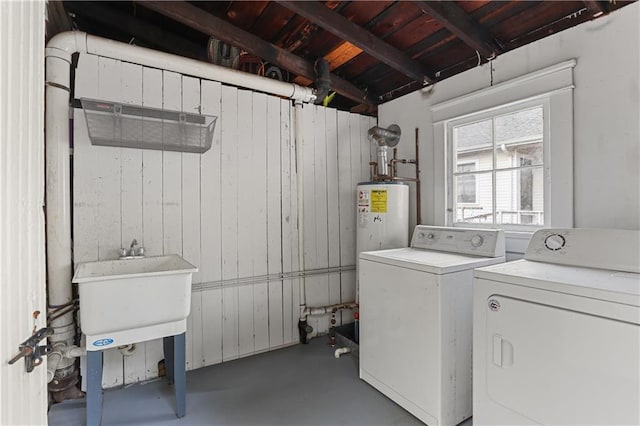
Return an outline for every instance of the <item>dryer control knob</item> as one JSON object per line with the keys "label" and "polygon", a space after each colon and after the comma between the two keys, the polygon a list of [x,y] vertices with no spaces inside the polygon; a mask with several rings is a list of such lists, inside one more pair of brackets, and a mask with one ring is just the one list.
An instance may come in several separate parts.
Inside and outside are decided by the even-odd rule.
{"label": "dryer control knob", "polygon": [[566,243],[565,239],[562,235],[556,234],[550,234],[545,238],[544,243],[547,249],[554,251],[560,250],[564,247]]}
{"label": "dryer control knob", "polygon": [[476,248],[481,246],[483,244],[484,240],[484,238],[480,235],[474,235],[471,239],[471,245]]}

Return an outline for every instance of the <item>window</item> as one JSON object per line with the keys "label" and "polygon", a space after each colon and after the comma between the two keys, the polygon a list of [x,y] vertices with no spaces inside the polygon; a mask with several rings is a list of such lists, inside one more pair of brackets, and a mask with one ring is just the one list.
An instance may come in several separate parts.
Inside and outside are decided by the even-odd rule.
{"label": "window", "polygon": [[462,120],[453,120],[447,124],[453,160],[452,175],[452,198],[455,223],[465,224],[514,225],[544,225],[544,183],[543,178],[544,105],[516,105],[484,113],[473,114]]}
{"label": "window", "polygon": [[510,245],[509,238],[513,238],[511,250],[517,251],[515,240],[521,238],[519,232],[531,232],[537,227],[573,227],[573,69],[576,65],[575,59],[564,62],[432,105],[431,110],[434,144],[433,224],[447,226],[494,227],[516,232],[507,232],[507,250]]}

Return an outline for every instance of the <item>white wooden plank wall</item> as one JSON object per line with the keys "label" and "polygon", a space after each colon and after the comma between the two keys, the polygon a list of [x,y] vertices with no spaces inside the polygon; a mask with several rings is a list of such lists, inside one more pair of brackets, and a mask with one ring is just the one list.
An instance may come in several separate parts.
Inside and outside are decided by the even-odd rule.
{"label": "white wooden plank wall", "polygon": [[[161,255],[164,251],[163,193],[163,159],[164,151],[142,150],[142,199],[143,233],[140,237],[139,243],[144,247],[149,255]],[[142,68],[143,81],[142,85],[143,93],[142,105],[154,108],[161,108],[163,104],[163,71],[151,68]],[[146,380],[158,376],[158,361],[163,358],[162,340],[147,341],[138,346],[138,352],[144,352],[145,365],[144,370]],[[143,133],[146,126],[154,126],[143,122]],[[126,363],[131,362],[127,358]]]}
{"label": "white wooden plank wall", "polygon": [[[193,369],[298,343],[299,290],[298,221],[294,111],[290,101],[213,82],[89,55],[81,55],[76,76],[76,97],[87,97],[218,116],[211,150],[201,155],[196,154],[91,146],[82,110],[75,110],[74,133],[74,262],[116,258],[120,247],[127,247],[135,237],[150,255],[178,253],[200,268],[195,275],[187,336],[187,369]],[[355,240],[355,184],[367,180],[371,148],[365,134],[375,119],[307,104],[303,107],[304,185],[304,250],[306,271],[345,267],[347,271],[307,276],[307,305],[316,306],[354,300],[355,292]],[[124,357],[116,350],[105,352],[104,388],[154,378],[162,356],[161,340],[138,344],[133,356]],[[329,329],[329,315],[311,320],[316,331],[325,332]]]}
{"label": "white wooden plank wall", "polygon": [[[0,2],[0,241],[0,425],[26,425],[47,424],[47,405],[46,366],[37,367],[30,373],[26,373],[23,359],[10,366],[7,362],[17,353],[18,345],[30,336],[34,327],[40,328],[46,326],[45,261],[45,224],[43,207],[45,191],[44,132],[44,80],[45,2],[5,2]],[[37,320],[32,317],[35,310],[41,311]]]}

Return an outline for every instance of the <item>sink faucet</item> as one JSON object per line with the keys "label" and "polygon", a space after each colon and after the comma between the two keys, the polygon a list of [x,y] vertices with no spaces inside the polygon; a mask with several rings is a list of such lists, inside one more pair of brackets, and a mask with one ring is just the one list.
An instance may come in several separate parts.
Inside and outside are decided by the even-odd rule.
{"label": "sink faucet", "polygon": [[134,238],[131,243],[129,250],[125,248],[120,248],[120,259],[124,259],[137,258],[144,257],[145,251],[144,247],[140,247],[136,250],[135,248],[138,244],[137,239]]}

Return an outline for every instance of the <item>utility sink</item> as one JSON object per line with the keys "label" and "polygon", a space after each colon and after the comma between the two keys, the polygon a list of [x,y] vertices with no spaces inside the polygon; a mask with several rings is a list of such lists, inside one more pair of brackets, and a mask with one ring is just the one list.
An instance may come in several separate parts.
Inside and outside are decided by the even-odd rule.
{"label": "utility sink", "polygon": [[192,274],[198,269],[177,254],[162,256],[155,256],[131,259],[89,262],[77,265],[72,283],[77,283],[80,300],[80,327],[86,338],[87,350],[93,351],[150,340],[166,336],[176,335],[186,331],[186,319],[190,312]]}

